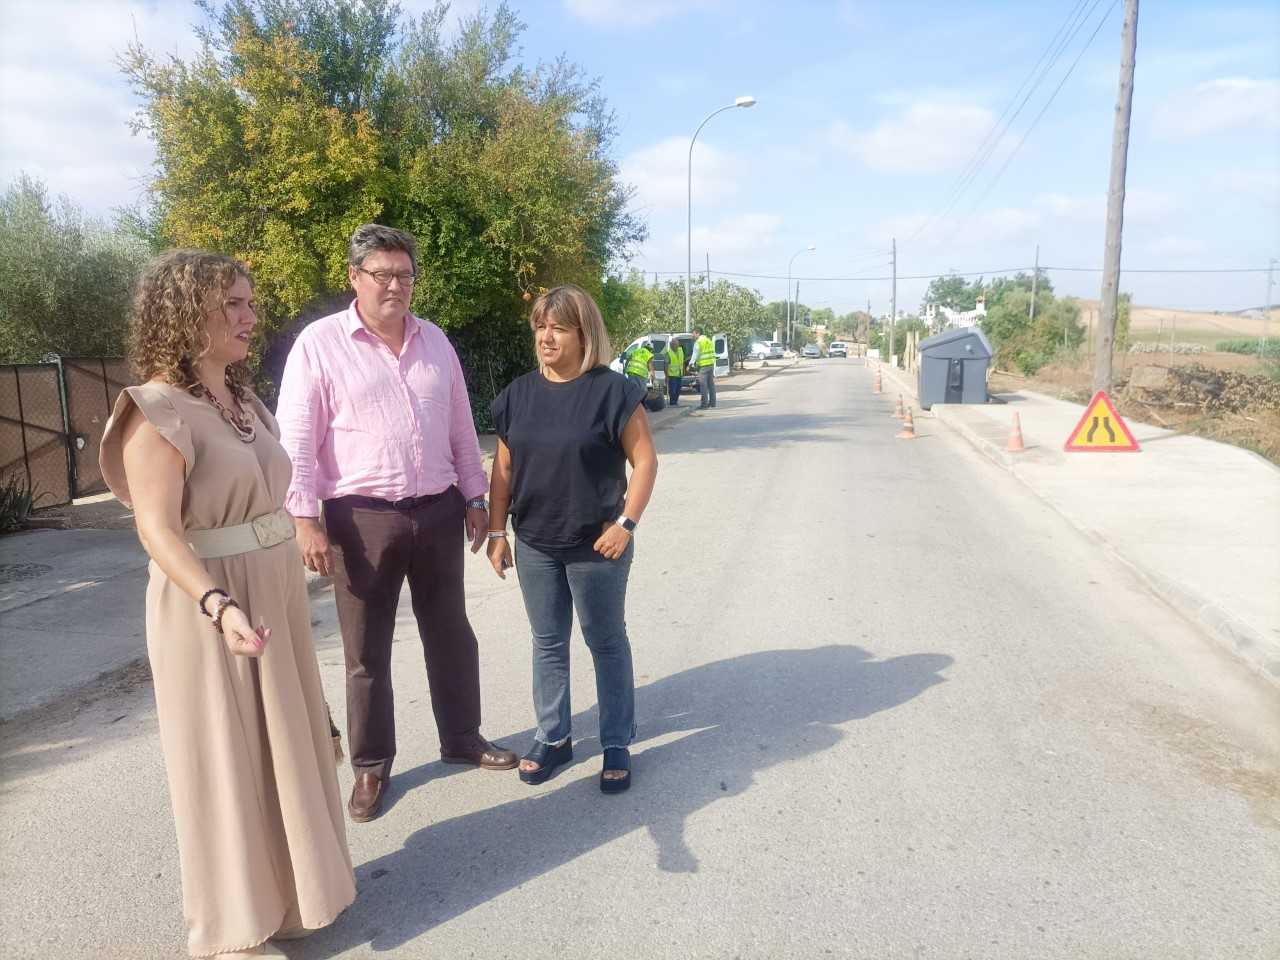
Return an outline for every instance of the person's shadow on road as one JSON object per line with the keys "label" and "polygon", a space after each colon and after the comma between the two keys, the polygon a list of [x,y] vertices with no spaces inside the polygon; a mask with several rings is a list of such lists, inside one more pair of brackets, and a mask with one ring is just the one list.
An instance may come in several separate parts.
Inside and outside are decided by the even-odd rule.
{"label": "person's shadow on road", "polygon": [[[618,798],[602,796],[595,776],[565,782],[564,772],[541,788],[529,788],[512,777],[512,791],[529,791],[526,797],[425,827],[409,836],[402,849],[364,864],[356,870],[359,890],[357,902],[331,927],[290,948],[292,956],[321,960],[365,944],[375,951],[392,950],[439,925],[637,829],[647,830],[657,846],[656,865],[661,871],[696,872],[699,860],[683,839],[685,818],[717,800],[743,793],[753,785],[755,771],[829,749],[846,735],[839,725],[898,706],[946,679],[940,673],[954,661],[938,652],[907,655],[880,661],[857,646],[831,645],[811,649],[766,651],[703,665],[637,689],[637,711],[642,739],[633,745],[634,789]],[[595,708],[574,718],[576,732],[596,733]],[[599,767],[598,748],[589,753],[575,744],[577,764],[587,758],[594,773]],[[686,735],[646,750],[643,741],[682,733]],[[532,730],[503,739],[512,743],[528,742]],[[421,780],[427,764],[402,776]],[[633,859],[627,870],[647,870],[647,863]]]}

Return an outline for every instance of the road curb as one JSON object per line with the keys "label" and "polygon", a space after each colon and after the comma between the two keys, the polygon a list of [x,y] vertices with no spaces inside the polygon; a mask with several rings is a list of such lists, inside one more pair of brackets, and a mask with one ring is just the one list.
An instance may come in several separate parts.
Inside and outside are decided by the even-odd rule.
{"label": "road curb", "polygon": [[1041,491],[1023,476],[1015,457],[989,438],[983,436],[944,405],[937,405],[931,411],[934,419],[952,429],[989,460],[1007,471],[1038,498],[1080,531],[1102,547],[1106,553],[1127,568],[1154,594],[1232,653],[1274,682],[1280,683],[1280,647],[1260,630],[1240,620],[1230,612],[1186,585],[1162,576],[1128,554],[1105,536]]}

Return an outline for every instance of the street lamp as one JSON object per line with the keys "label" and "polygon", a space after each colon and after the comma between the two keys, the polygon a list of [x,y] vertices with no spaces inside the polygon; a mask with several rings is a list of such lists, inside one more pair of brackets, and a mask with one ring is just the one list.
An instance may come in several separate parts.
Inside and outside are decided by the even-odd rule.
{"label": "street lamp", "polygon": [[735,99],[734,103],[717,109],[705,118],[695,131],[689,147],[688,164],[688,174],[687,267],[685,289],[685,333],[691,333],[691,309],[692,217],[692,150],[698,134],[708,121],[720,113],[730,109],[753,107],[757,101],[752,96],[740,96]]}
{"label": "street lamp", "polygon": [[[786,346],[789,350],[791,344],[792,312],[792,288],[791,284],[792,268],[795,258],[803,253],[815,251],[816,245],[811,244],[793,254],[789,262],[788,271],[787,291],[786,340]],[[798,302],[795,307],[798,311]]]}

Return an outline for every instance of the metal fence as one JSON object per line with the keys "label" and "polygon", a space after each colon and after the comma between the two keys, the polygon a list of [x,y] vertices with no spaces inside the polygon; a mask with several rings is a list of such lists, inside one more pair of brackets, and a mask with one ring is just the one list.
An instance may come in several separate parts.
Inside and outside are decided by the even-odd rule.
{"label": "metal fence", "polygon": [[41,506],[61,505],[73,499],[107,490],[98,467],[98,454],[107,419],[121,390],[134,382],[127,361],[117,358],[62,358],[46,363],[0,366],[0,482],[15,474],[27,481]]}

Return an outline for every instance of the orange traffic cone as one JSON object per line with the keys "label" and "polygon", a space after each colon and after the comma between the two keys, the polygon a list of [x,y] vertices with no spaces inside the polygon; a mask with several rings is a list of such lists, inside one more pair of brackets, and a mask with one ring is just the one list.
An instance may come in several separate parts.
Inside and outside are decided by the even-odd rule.
{"label": "orange traffic cone", "polygon": [[877,396],[882,393],[882,377],[880,368],[877,366],[875,373],[874,388],[874,392]]}
{"label": "orange traffic cone", "polygon": [[1024,442],[1020,424],[1020,418],[1018,413],[1014,411],[1013,415],[1011,431],[1007,442],[1006,449],[1009,452],[1025,452]]}
{"label": "orange traffic cone", "polygon": [[916,437],[911,409],[908,407],[905,411],[905,418],[902,430],[895,435],[899,439],[916,439]]}
{"label": "orange traffic cone", "polygon": [[899,394],[897,398],[895,409],[892,415],[895,419],[904,420],[904,407],[901,394]]}

